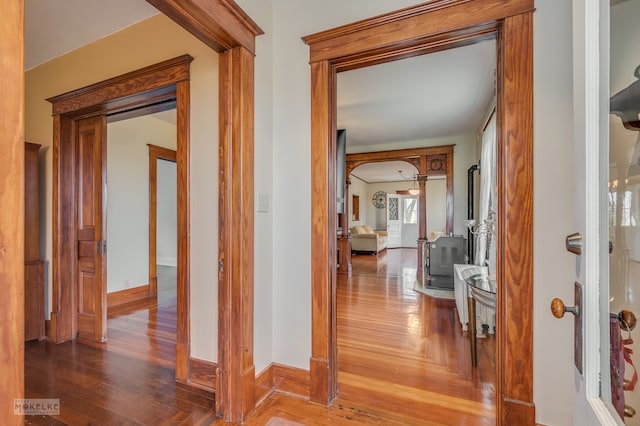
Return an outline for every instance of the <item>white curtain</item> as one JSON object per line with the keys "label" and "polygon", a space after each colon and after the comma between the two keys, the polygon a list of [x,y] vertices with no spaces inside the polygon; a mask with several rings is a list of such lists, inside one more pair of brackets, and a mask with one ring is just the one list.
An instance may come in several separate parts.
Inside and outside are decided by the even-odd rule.
{"label": "white curtain", "polygon": [[496,154],[496,118],[494,113],[487,125],[482,138],[482,148],[480,164],[480,182],[479,211],[477,223],[477,232],[475,242],[475,265],[488,266],[489,273],[495,272],[496,258],[495,224],[497,207],[497,182],[496,165],[497,161]]}

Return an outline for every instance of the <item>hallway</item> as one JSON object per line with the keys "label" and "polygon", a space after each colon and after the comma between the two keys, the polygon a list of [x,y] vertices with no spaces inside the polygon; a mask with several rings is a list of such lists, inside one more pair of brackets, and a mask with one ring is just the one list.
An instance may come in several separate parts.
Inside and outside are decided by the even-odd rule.
{"label": "hallway", "polygon": [[[453,301],[432,299],[413,292],[415,249],[393,249],[377,256],[354,256],[352,277],[338,275],[339,397],[329,409],[303,400],[275,394],[267,398],[246,423],[250,425],[322,425],[326,424],[405,425],[494,425],[495,378],[491,354],[496,350],[494,338],[479,342],[479,368],[471,369],[468,340],[460,330]],[[28,425],[127,425],[226,424],[214,416],[214,394],[175,382],[173,368],[175,333],[175,293],[159,282],[159,302],[141,303],[109,312],[109,343],[92,345],[68,342],[59,345],[43,342],[27,342],[25,368],[26,397],[31,398],[60,398],[61,414],[55,417],[29,416],[24,419]]]}

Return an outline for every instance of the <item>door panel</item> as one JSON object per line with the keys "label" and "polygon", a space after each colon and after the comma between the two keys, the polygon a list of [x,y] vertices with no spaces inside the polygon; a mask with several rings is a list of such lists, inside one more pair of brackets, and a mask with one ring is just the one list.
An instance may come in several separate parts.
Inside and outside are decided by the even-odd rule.
{"label": "door panel", "polygon": [[[624,419],[619,416],[612,402],[616,398],[624,407],[624,401],[617,398],[622,392],[612,393],[612,384],[616,384],[612,372],[624,366],[619,347],[620,332],[616,316],[612,322],[611,311],[617,309],[620,293],[611,286],[628,272],[621,273],[620,264],[624,270],[628,254],[621,227],[625,223],[618,209],[625,204],[628,164],[620,171],[618,147],[610,151],[609,122],[610,101],[609,96],[609,41],[615,24],[610,21],[610,0],[581,0],[573,2],[574,14],[574,87],[579,89],[574,94],[575,124],[574,122],[577,172],[575,176],[576,202],[575,216],[579,231],[584,237],[582,249],[576,260],[577,280],[584,285],[584,295],[581,313],[584,341],[583,372],[575,370],[576,393],[574,411],[574,424],[595,425],[622,425]],[[614,249],[609,256],[609,241],[614,242]],[[626,424],[638,424],[636,418]],[[640,0],[630,0],[629,4]]]}
{"label": "door panel", "polygon": [[401,225],[401,196],[396,194],[387,194],[387,238],[388,248],[395,248],[400,247],[401,243],[402,230]]}
{"label": "door panel", "polygon": [[106,261],[103,244],[104,228],[104,200],[106,148],[106,117],[101,116],[80,120],[77,124],[76,146],[78,175],[77,184],[78,203],[77,208],[77,281],[78,337],[99,341],[106,340]]}

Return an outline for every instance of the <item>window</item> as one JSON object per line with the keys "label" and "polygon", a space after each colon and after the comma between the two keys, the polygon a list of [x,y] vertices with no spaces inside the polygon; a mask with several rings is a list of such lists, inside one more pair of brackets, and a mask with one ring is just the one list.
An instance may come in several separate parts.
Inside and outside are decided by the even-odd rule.
{"label": "window", "polygon": [[418,199],[414,197],[408,197],[403,199],[403,204],[404,208],[403,213],[403,223],[408,224],[417,224],[418,220],[417,221],[418,213]]}

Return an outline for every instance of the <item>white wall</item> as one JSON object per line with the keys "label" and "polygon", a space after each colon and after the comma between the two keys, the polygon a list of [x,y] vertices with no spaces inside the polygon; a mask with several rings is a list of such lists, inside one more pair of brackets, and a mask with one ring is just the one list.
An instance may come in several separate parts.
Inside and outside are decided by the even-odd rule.
{"label": "white wall", "polygon": [[573,210],[573,188],[574,168],[572,138],[573,105],[572,96],[572,34],[571,1],[537,0],[534,18],[534,318],[534,401],[536,405],[536,422],[547,425],[566,425],[573,424],[574,369],[573,364],[573,322],[572,318],[556,319],[550,314],[549,305],[554,296],[569,302],[573,300],[573,283],[575,279],[575,256],[564,250],[564,237],[574,231]]}
{"label": "white wall", "polygon": [[[438,232],[442,233],[446,232],[446,179],[429,179],[426,183],[426,188],[427,200],[426,204],[427,218],[427,238],[434,232]],[[454,210],[456,215],[461,215],[465,214],[463,209],[459,208]],[[466,200],[463,208],[466,209]]]}
{"label": "white wall", "polygon": [[107,270],[108,292],[116,291],[149,284],[148,264],[149,224],[149,151],[147,144],[153,144],[166,147],[175,148],[176,140],[176,126],[149,116],[143,116],[130,119],[108,123],[107,128],[107,239],[108,243]]}
{"label": "white wall", "polygon": [[[237,0],[237,2],[266,33],[258,37],[256,41],[255,80],[255,196],[266,196],[270,204],[267,212],[255,212],[254,296],[255,300],[254,323],[254,359],[256,372],[260,372],[273,361],[274,315],[274,295],[273,291],[274,267],[274,215],[283,209],[282,199],[275,196],[273,184],[273,175],[275,167],[274,156],[274,68],[273,64],[274,22],[272,0],[257,1],[253,0]],[[279,233],[288,233],[292,229],[288,227],[277,228]],[[255,205],[257,210],[259,202],[256,198]],[[296,208],[300,208],[300,202]]]}
{"label": "white wall", "polygon": [[[349,227],[369,224],[368,215],[368,210],[367,206],[371,203],[371,199],[369,195],[368,184],[362,180],[352,175],[349,176],[351,183],[349,187],[349,211],[350,215],[349,220]],[[359,195],[359,220],[355,221],[352,216],[353,212],[353,195]]]}
{"label": "white wall", "polygon": [[158,159],[157,162],[157,197],[156,201],[157,211],[156,217],[157,221],[156,232],[156,262],[158,265],[177,266],[177,166],[175,162]]}

